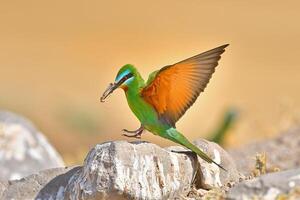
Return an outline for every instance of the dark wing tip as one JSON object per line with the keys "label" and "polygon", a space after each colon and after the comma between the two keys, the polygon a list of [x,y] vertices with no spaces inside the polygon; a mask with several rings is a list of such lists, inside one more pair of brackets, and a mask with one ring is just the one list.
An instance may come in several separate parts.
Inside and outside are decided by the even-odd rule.
{"label": "dark wing tip", "polygon": [[222,54],[225,50],[226,47],[230,45],[229,44],[225,44],[223,45],[222,45],[218,47],[212,49],[202,53],[203,54],[211,53],[215,53],[220,51],[221,53]]}
{"label": "dark wing tip", "polygon": [[224,49],[231,44],[225,44],[220,46],[215,48],[215,49],[219,49],[220,47],[220,49]]}

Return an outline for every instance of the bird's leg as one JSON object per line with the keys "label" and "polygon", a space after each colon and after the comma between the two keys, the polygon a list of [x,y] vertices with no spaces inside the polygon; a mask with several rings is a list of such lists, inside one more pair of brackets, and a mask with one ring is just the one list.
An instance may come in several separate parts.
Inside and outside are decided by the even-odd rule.
{"label": "bird's leg", "polygon": [[[138,130],[131,131],[124,129],[122,131],[126,132],[122,135],[124,136],[129,137],[141,138],[141,134],[143,133],[144,129],[143,125],[141,125],[140,128],[136,129]],[[128,134],[128,133],[132,133],[133,134]]]}

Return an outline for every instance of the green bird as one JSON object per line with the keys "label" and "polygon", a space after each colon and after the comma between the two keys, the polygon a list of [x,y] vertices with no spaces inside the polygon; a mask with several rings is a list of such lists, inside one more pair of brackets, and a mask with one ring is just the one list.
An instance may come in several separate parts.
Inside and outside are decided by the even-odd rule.
{"label": "green bird", "polygon": [[213,163],[225,170],[221,165],[217,163],[196,146],[189,141],[186,137],[177,130],[175,124],[193,104],[199,95],[204,90],[216,68],[223,52],[228,45],[226,44],[184,60],[175,64],[166,66],[150,74],[146,83],[134,65],[128,64],[124,65],[119,71],[115,79],[115,82],[110,84],[100,99],[102,103],[116,88],[122,88],[125,92],[129,107],[141,123],[141,125],[137,130],[131,131],[124,129],[124,136],[140,138],[144,130],[151,132],[154,134],[170,140],[187,148],[194,152],[209,163]]}

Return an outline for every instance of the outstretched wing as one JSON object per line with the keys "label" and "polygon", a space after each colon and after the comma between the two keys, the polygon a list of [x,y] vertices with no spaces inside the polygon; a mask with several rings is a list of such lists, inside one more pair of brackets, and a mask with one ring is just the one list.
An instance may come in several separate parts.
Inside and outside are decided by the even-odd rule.
{"label": "outstretched wing", "polygon": [[155,108],[159,115],[159,119],[172,126],[175,126],[175,124],[187,110],[195,101],[199,95],[205,88],[214,72],[222,53],[223,53],[228,45],[227,44],[205,52],[172,65],[167,66],[155,73],[155,77],[150,77],[152,78],[141,92],[142,97]]}

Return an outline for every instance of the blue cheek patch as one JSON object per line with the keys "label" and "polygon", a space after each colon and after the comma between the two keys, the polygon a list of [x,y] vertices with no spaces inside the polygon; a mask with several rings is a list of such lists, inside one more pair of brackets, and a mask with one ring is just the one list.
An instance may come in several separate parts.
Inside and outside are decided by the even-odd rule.
{"label": "blue cheek patch", "polygon": [[[126,69],[128,70],[126,70],[120,74],[116,77],[115,82],[119,82],[123,77],[130,73],[130,70]],[[130,80],[129,78],[128,80]],[[125,82],[126,82],[126,81],[125,80]]]}

